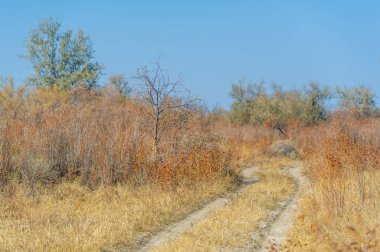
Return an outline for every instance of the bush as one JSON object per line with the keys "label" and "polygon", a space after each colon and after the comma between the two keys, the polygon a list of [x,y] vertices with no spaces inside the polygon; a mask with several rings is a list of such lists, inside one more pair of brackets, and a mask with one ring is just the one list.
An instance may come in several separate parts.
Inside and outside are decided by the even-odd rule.
{"label": "bush", "polygon": [[331,97],[331,92],[326,88],[322,88],[317,82],[312,82],[301,91],[296,90],[284,91],[278,84],[272,84],[269,92],[265,87],[263,82],[259,84],[251,83],[246,84],[241,81],[237,84],[233,84],[230,94],[234,101],[231,108],[230,117],[232,121],[241,124],[263,125],[279,131],[282,135],[286,135],[286,129],[289,121],[301,121],[305,126],[316,125],[323,121],[327,118],[327,112],[325,106],[325,101]]}
{"label": "bush", "polygon": [[283,156],[293,158],[299,158],[300,156],[298,152],[294,147],[291,141],[289,140],[281,140],[274,142],[269,148],[269,154],[272,156]]}
{"label": "bush", "polygon": [[183,181],[211,180],[220,175],[225,168],[230,166],[230,162],[238,152],[229,152],[230,148],[225,146],[222,138],[215,134],[215,123],[208,118],[206,112],[199,109],[189,109],[185,119],[181,118],[176,121],[177,115],[173,116],[172,125],[166,129],[160,140],[160,159],[155,158],[154,138],[151,133],[149,123],[141,112],[141,105],[134,99],[118,99],[106,92],[91,91],[82,89],[62,90],[51,88],[36,88],[25,94],[14,96],[13,92],[7,95],[1,90],[3,97],[0,101],[1,108],[0,115],[0,184],[5,185],[10,177],[17,178],[31,190],[35,191],[35,185],[45,185],[59,183],[64,180],[79,180],[82,184],[92,188],[101,185],[113,185],[117,183],[145,184],[150,183],[173,185]]}

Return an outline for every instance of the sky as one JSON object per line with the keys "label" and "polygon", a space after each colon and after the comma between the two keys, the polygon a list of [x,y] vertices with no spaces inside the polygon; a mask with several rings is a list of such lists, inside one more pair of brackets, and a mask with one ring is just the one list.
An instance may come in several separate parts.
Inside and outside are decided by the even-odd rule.
{"label": "sky", "polygon": [[[228,108],[232,102],[228,94],[232,84],[241,79],[248,79],[258,83],[263,80],[268,83],[275,82],[287,89],[301,88],[312,80],[333,88],[337,85],[350,86],[362,84],[369,87],[380,96],[380,1],[340,1],[336,0],[326,1],[296,1],[284,0],[278,1],[218,0],[168,0],[154,1],[142,0],[138,1],[96,0],[37,1],[0,0],[0,76],[14,76],[17,85],[21,85],[28,75],[33,74],[31,66],[22,56],[26,54],[25,44],[27,36],[40,20],[51,17],[56,18],[62,23],[63,29],[83,29],[91,38],[97,61],[105,67],[102,83],[112,74],[124,74],[128,77],[132,77],[137,68],[154,63],[159,56],[163,67],[174,77],[181,74],[184,85],[203,100],[210,108],[218,106]],[[375,100],[380,103],[379,96]]]}

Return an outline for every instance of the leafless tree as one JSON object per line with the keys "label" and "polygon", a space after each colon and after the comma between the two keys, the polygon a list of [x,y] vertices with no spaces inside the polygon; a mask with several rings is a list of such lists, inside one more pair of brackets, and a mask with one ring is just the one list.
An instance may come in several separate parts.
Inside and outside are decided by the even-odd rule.
{"label": "leafless tree", "polygon": [[189,91],[184,88],[182,84],[181,77],[179,76],[174,80],[172,80],[167,72],[162,69],[159,60],[157,60],[154,67],[150,69],[146,67],[139,68],[135,76],[138,82],[138,97],[143,103],[143,111],[151,121],[154,144],[156,155],[158,155],[159,151],[161,137],[170,125],[174,125],[181,119],[172,115],[179,112],[183,112],[187,110],[197,102],[197,99],[191,95]]}

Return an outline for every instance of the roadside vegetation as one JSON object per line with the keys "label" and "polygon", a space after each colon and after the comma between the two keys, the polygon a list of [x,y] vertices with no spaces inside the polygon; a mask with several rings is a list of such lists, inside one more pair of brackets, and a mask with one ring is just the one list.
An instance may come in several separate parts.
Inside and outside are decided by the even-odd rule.
{"label": "roadside vegetation", "polygon": [[152,249],[152,251],[218,251],[224,249],[236,249],[243,248],[251,242],[252,235],[259,227],[259,223],[267,216],[269,212],[278,207],[278,204],[288,198],[295,190],[295,185],[291,178],[272,171],[260,172],[260,182],[249,186],[241,191],[236,197],[231,199],[227,206],[210,214],[208,218],[198,223],[183,235],[170,241],[160,248]]}
{"label": "roadside vegetation", "polygon": [[[12,77],[1,78],[0,85],[0,251],[78,251],[138,247],[150,236],[169,223],[179,220],[212,199],[236,188],[239,184],[238,175],[242,168],[255,164],[263,170],[261,182],[245,189],[235,201],[192,229],[183,237],[168,245],[174,251],[182,244],[196,243],[199,248],[239,247],[269,210],[293,191],[294,187],[289,178],[279,175],[279,170],[297,158],[303,159],[312,190],[303,195],[299,217],[289,239],[288,247],[315,250],[359,249],[357,250],[379,250],[380,201],[379,174],[380,156],[380,113],[374,101],[374,94],[365,86],[328,88],[314,82],[298,90],[284,90],[280,85],[241,81],[232,85],[231,96],[234,101],[229,112],[223,109],[208,110],[184,87],[180,77],[173,78],[163,68],[159,60],[155,64],[137,69],[136,74],[128,78],[121,74],[113,74],[106,83],[99,83],[105,67],[96,61],[90,38],[82,31],[62,31],[60,23],[52,18],[41,22],[27,37],[27,58],[35,71],[25,82],[15,84]],[[333,99],[339,108],[333,111],[326,105]],[[289,149],[292,155],[276,155]],[[280,140],[275,152],[270,146]],[[249,219],[250,226],[243,223],[241,218]],[[203,237],[211,237],[208,244]]]}
{"label": "roadside vegetation", "polygon": [[211,182],[194,183],[190,186],[182,184],[170,189],[164,189],[154,184],[137,187],[129,185],[117,185],[110,187],[101,186],[91,190],[75,182],[64,182],[52,188],[47,188],[34,197],[26,195],[19,186],[9,187],[0,196],[1,203],[0,212],[1,225],[0,234],[0,251],[97,251],[101,249],[121,249],[137,247],[142,241],[168,224],[179,220],[204,204],[209,200],[234,187],[234,183],[225,179],[217,179]]}
{"label": "roadside vegetation", "polygon": [[380,124],[377,118],[358,121],[347,115],[334,118],[330,125],[310,129],[301,136],[303,143],[309,143],[305,146],[305,172],[311,183],[312,191],[303,195],[300,204],[301,208],[296,222],[288,241],[286,248],[292,251],[379,251],[380,247],[379,233],[380,229],[380,189],[379,185],[380,177]]}

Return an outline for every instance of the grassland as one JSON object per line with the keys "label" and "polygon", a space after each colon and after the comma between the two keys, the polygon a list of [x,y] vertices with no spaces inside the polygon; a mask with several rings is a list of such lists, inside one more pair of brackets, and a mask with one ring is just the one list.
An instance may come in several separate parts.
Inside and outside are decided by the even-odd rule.
{"label": "grassland", "polygon": [[319,125],[306,127],[300,123],[288,126],[287,135],[280,135],[268,127],[234,124],[224,116],[219,116],[196,108],[184,111],[171,111],[164,119],[166,126],[161,138],[159,148],[153,144],[152,128],[146,115],[141,113],[144,107],[136,101],[112,93],[79,89],[61,90],[50,88],[37,88],[27,91],[9,86],[0,90],[0,236],[0,251],[88,251],[117,248],[133,248],[169,223],[180,219],[206,202],[236,186],[236,175],[241,168],[256,162],[263,172],[261,183],[246,189],[224,209],[218,211],[183,236],[167,245],[166,250],[185,250],[194,243],[197,249],[237,248],[243,245],[266,213],[293,191],[293,183],[287,178],[271,172],[289,164],[293,160],[281,158],[267,158],[266,151],[271,143],[284,138],[290,139],[303,157],[306,174],[313,190],[301,198],[299,214],[285,249],[329,251],[340,250],[379,251],[380,204],[379,171],[380,163],[380,124],[377,118],[359,119],[352,116],[335,114],[330,121]]}
{"label": "grassland", "polygon": [[380,251],[380,189],[379,185],[380,177],[380,150],[379,123],[376,119],[362,122],[350,121],[349,124],[340,121],[340,123],[314,129],[315,136],[308,135],[309,140],[317,135],[322,138],[318,142],[314,140],[315,149],[311,148],[306,157],[306,167],[305,171],[311,183],[312,192],[304,194],[300,202],[300,209],[297,220],[284,249],[292,251]]}
{"label": "grassland", "polygon": [[194,184],[190,186],[180,185],[173,190],[166,190],[153,185],[141,187],[134,187],[123,185],[119,185],[109,188],[100,187],[91,191],[76,183],[63,183],[54,188],[44,191],[37,197],[28,197],[19,187],[9,188],[0,195],[1,204],[0,209],[0,251],[95,251],[108,248],[128,248],[135,247],[145,237],[158,230],[168,223],[181,219],[190,212],[195,210],[207,201],[234,187],[233,181],[226,179],[220,179],[209,183]]}
{"label": "grassland", "polygon": [[286,199],[295,189],[294,181],[289,177],[277,173],[272,171],[260,172],[260,182],[256,184],[248,186],[229,202],[227,206],[210,214],[208,218],[200,222],[183,235],[169,242],[161,248],[151,250],[154,251],[217,251],[221,249],[231,249],[242,248],[250,241],[252,233],[258,228],[258,224],[265,218],[270,211],[277,207],[278,203]]}

